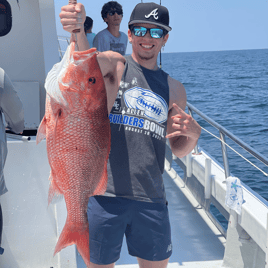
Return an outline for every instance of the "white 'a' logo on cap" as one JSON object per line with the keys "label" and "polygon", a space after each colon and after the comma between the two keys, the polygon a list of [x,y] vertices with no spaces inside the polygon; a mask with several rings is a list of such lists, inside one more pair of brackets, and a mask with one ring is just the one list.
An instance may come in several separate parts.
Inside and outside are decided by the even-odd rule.
{"label": "white 'a' logo on cap", "polygon": [[145,18],[150,18],[148,17],[153,16],[156,21],[158,18],[158,8],[157,8],[153,10],[153,12],[152,10],[150,14],[146,15],[145,14]]}

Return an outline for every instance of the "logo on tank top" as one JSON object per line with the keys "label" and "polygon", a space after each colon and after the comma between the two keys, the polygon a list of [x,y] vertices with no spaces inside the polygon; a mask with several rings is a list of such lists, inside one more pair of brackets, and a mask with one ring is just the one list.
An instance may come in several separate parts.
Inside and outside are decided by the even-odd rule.
{"label": "logo on tank top", "polygon": [[138,87],[135,87],[128,90],[124,93],[124,99],[125,103],[128,108],[131,108],[144,111],[144,115],[148,118],[154,120],[159,123],[163,123],[167,120],[168,112],[168,106],[165,100],[159,95],[149,90]]}

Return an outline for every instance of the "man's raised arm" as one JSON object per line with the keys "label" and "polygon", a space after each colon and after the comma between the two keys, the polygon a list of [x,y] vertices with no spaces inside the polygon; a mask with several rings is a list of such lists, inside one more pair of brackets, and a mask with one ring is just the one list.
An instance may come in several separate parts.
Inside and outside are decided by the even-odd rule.
{"label": "man's raised arm", "polygon": [[[76,40],[77,42],[78,50],[80,51],[84,51],[89,49],[90,48],[84,29],[84,23],[86,18],[86,14],[84,6],[80,3],[75,4],[77,5],[67,5],[62,7],[59,16],[61,18],[61,22],[63,26],[63,29],[71,33],[71,41]],[[73,31],[78,29],[81,31],[74,34]]]}

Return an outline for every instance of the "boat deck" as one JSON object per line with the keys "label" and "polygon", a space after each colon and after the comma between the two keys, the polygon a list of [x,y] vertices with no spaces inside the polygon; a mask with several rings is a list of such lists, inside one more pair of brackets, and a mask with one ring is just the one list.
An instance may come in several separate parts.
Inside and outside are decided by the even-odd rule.
{"label": "boat deck", "polygon": [[[191,193],[185,188],[183,183],[179,176],[174,174],[165,172],[164,175],[164,180],[168,202],[172,232],[173,253],[169,262],[168,268],[183,267],[196,267],[212,268],[221,267],[224,254],[224,249],[225,239],[215,226],[213,225],[203,209],[202,209],[191,195]],[[136,258],[129,256],[127,250],[126,243],[124,243],[120,260],[116,263],[116,267],[136,268],[138,267]]]}
{"label": "boat deck", "polygon": [[[50,170],[46,156],[45,141],[38,145],[33,140],[29,142],[15,141],[8,141],[9,153],[5,169],[6,182],[9,192],[1,197],[4,221],[4,226],[2,246],[5,250],[4,254],[0,257],[0,268],[16,268],[49,267],[58,268],[77,267],[81,268],[85,267],[73,245],[64,249],[53,258],[53,253],[57,238],[66,220],[66,209],[63,199],[59,204],[47,206],[48,178]],[[170,259],[169,268],[182,266],[187,267],[221,267],[224,254],[225,239],[212,223],[204,211],[198,204],[185,187],[179,176],[171,170],[164,173],[164,178],[169,208],[172,231],[173,253]],[[130,256],[124,243],[120,258],[116,264],[118,268],[122,267],[131,268],[138,267],[136,258]]]}

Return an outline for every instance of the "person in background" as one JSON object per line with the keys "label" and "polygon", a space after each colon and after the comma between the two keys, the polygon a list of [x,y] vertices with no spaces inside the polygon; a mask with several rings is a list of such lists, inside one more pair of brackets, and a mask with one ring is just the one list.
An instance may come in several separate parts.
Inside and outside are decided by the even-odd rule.
{"label": "person in background", "polygon": [[93,21],[91,17],[86,16],[86,19],[84,23],[84,30],[87,37],[88,43],[89,41],[90,48],[94,47],[93,46],[93,41],[96,35],[92,31],[93,25]]}
{"label": "person in background", "polygon": [[[172,252],[171,232],[166,194],[162,175],[164,170],[166,138],[168,137],[173,154],[180,158],[190,153],[196,145],[202,129],[193,118],[184,112],[187,98],[184,86],[178,81],[171,77],[157,66],[157,58],[160,51],[168,40],[171,29],[169,25],[169,13],[166,7],[152,3],[139,3],[132,12],[129,22],[128,38],[132,45],[132,55],[125,57],[111,51],[98,53],[97,57],[103,76],[107,93],[107,102],[111,128],[111,148],[108,165],[108,179],[107,190],[103,196],[94,196],[89,198],[88,211],[91,268],[113,268],[120,255],[123,238],[125,235],[130,255],[137,257],[140,268],[166,268]],[[68,5],[63,7],[60,16],[63,28],[72,34],[80,20],[86,18],[83,4],[79,3],[75,6]],[[80,51],[90,49],[84,33],[77,33],[77,42]]]}
{"label": "person in background", "polygon": [[101,52],[111,50],[120,53],[121,55],[125,55],[127,46],[128,38],[126,34],[120,31],[119,32],[121,21],[122,21],[123,13],[122,6],[118,2],[114,1],[110,1],[103,5],[101,13],[102,18],[106,22],[108,26],[103,30],[98,33],[94,39],[93,46],[97,48],[97,50]]}
{"label": "person in background", "polygon": [[[16,91],[15,91],[11,81],[7,74],[6,74],[2,68],[0,68],[0,197],[8,191],[5,184],[4,174],[3,172],[6,159],[7,155],[7,148],[6,131],[5,133],[6,128],[16,133],[22,133],[24,128],[24,114],[23,107],[22,103],[17,95]],[[3,225],[3,220],[1,204],[1,198],[0,200],[0,254],[3,254],[4,250],[1,246],[2,235]],[[5,120],[3,119],[3,113]],[[4,121],[7,125],[5,126]]]}

